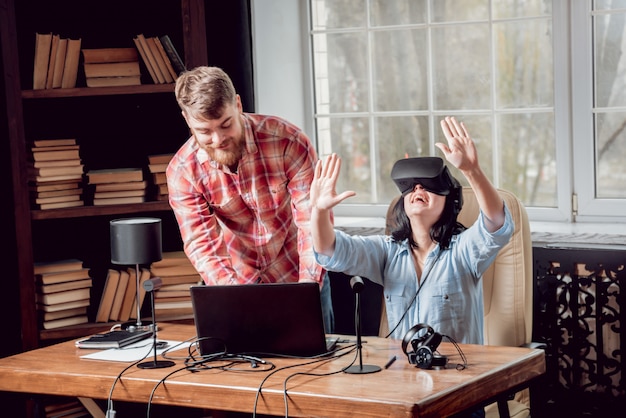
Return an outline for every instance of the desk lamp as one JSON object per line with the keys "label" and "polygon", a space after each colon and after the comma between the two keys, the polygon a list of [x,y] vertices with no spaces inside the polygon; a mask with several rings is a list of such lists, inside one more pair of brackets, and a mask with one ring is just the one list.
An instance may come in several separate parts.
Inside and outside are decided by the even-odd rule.
{"label": "desk lamp", "polygon": [[125,327],[132,332],[150,330],[154,327],[150,324],[144,325],[141,321],[140,290],[140,265],[147,265],[162,259],[161,219],[145,217],[116,219],[110,221],[111,263],[119,265],[134,265],[136,270],[136,305],[137,313],[136,324],[129,324]]}

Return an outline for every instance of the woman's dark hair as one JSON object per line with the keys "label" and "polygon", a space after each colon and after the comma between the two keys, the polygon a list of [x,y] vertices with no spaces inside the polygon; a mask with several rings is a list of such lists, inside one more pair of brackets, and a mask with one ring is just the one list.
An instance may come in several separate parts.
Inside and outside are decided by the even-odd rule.
{"label": "woman's dark hair", "polygon": [[[464,225],[458,222],[454,199],[451,194],[446,197],[444,209],[439,219],[431,228],[430,233],[430,237],[441,246],[442,249],[448,249],[452,236],[460,233],[466,229]],[[391,211],[389,222],[390,234],[395,242],[400,242],[407,238],[411,247],[416,249],[417,245],[413,238],[410,222],[404,207],[404,195],[397,200]]]}

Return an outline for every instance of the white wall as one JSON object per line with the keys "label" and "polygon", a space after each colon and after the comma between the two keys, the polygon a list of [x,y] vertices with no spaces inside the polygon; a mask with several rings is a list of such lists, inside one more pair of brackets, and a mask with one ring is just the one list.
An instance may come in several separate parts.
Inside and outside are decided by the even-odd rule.
{"label": "white wall", "polygon": [[310,138],[314,141],[310,68],[308,45],[307,2],[298,0],[251,0],[252,21],[255,98],[255,106],[258,113],[281,116],[303,129]]}

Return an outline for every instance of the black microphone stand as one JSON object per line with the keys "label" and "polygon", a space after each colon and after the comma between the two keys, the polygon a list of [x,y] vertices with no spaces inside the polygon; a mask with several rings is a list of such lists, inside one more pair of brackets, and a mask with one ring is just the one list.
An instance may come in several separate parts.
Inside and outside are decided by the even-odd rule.
{"label": "black microphone stand", "polygon": [[162,281],[160,277],[155,277],[145,281],[143,286],[146,291],[150,293],[151,297],[152,322],[153,340],[153,347],[154,357],[152,361],[148,361],[138,364],[137,367],[144,369],[150,369],[165,368],[174,366],[175,362],[167,360],[157,360],[157,326],[155,309],[154,292],[160,288],[162,284]]}
{"label": "black microphone stand", "polygon": [[350,374],[366,374],[381,371],[381,367],[374,365],[362,365],[362,349],[361,326],[361,312],[360,293],[364,286],[362,278],[358,276],[354,276],[350,281],[350,284],[355,293],[355,323],[357,343],[357,349],[359,360],[359,365],[353,365],[346,368],[343,371]]}

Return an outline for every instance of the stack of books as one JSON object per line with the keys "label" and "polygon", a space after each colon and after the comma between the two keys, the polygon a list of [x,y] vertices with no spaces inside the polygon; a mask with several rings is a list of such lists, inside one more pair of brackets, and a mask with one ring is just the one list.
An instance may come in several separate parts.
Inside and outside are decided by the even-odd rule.
{"label": "stack of books", "polygon": [[108,169],[92,169],[87,171],[88,185],[93,191],[93,206],[118,204],[141,203],[145,201],[146,186],[146,182],[143,177],[143,168],[112,168]]}
{"label": "stack of books", "polygon": [[157,154],[148,156],[148,169],[152,176],[152,180],[155,187],[155,200],[160,201],[168,201],[168,190],[166,176],[166,170],[168,165],[174,154],[170,153],[171,154]]}
{"label": "stack of books", "polygon": [[44,329],[51,329],[88,322],[87,310],[90,303],[90,290],[92,286],[92,279],[87,268],[83,267],[83,261],[76,259],[66,259],[52,262],[40,263],[35,263],[34,270],[37,287],[36,299],[42,327]]}
{"label": "stack of books", "polygon": [[[133,39],[145,66],[155,84],[166,84],[174,82],[181,71],[180,66],[184,69],[184,65],[168,38],[167,37],[165,46],[163,42],[164,37],[147,37],[140,33]],[[174,68],[172,57],[176,63],[178,70]]]}
{"label": "stack of books", "polygon": [[42,210],[69,207],[84,206],[84,201],[82,200],[84,167],[81,161],[78,144],[75,139],[49,139],[47,140],[35,140],[31,148],[32,158],[29,167],[29,184],[31,201],[34,207]]}
{"label": "stack of books", "polygon": [[201,284],[203,280],[183,251],[179,251],[163,253],[162,260],[154,263],[150,266],[151,277],[159,277],[162,281],[162,286],[154,292],[155,304],[155,311],[157,320],[184,317],[188,318],[193,317],[193,312],[191,298],[189,288],[194,285]]}
{"label": "stack of books", "polygon": [[141,84],[141,75],[139,63],[139,57],[135,48],[114,48],[82,49],[86,81],[87,87],[128,86]]}
{"label": "stack of books", "polygon": [[61,38],[59,34],[45,33],[36,33],[33,79],[33,90],[59,88],[74,88],[76,85],[80,55],[81,39],[77,39]]}
{"label": "stack of books", "polygon": [[91,407],[99,408],[91,398],[80,398],[80,400],[73,398],[56,397],[49,400],[44,400],[45,405],[43,409],[45,414],[45,418],[87,418],[99,415],[91,415],[87,407],[83,402],[88,402],[88,406]]}
{"label": "stack of books", "polygon": [[[131,319],[137,319],[137,286],[136,267],[118,270],[111,268],[108,271],[95,320],[97,322],[103,322],[118,321],[125,322]],[[146,293],[143,287],[143,283],[150,278],[150,271],[146,268],[140,268],[139,289],[139,304],[141,309]]]}

